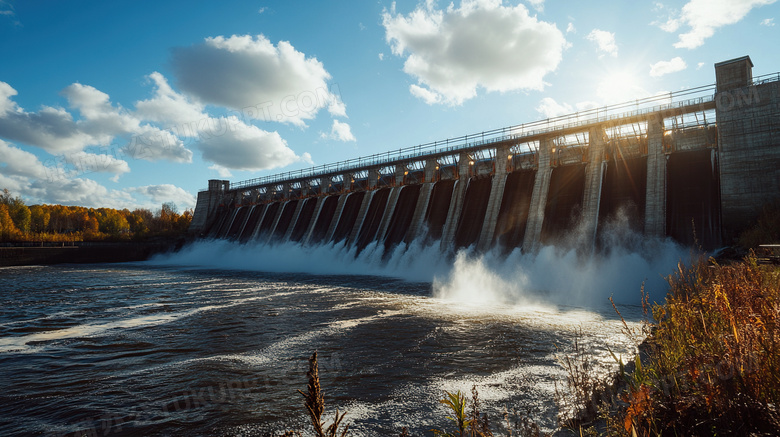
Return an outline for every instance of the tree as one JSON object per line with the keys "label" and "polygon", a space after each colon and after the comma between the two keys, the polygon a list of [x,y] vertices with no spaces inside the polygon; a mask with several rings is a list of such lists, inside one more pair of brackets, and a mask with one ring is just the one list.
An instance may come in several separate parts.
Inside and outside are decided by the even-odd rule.
{"label": "tree", "polygon": [[100,208],[97,215],[97,219],[99,223],[99,231],[107,234],[113,237],[117,237],[127,233],[130,229],[130,226],[125,217],[125,216],[118,211],[113,209],[104,208]]}
{"label": "tree", "polygon": [[30,207],[31,219],[31,231],[37,233],[41,233],[46,231],[49,225],[51,218],[51,213],[48,207],[44,205],[34,205]]}
{"label": "tree", "polygon": [[13,222],[9,213],[8,206],[0,201],[0,241],[10,241],[18,236],[18,231],[15,226]]}
{"label": "tree", "polygon": [[8,212],[16,228],[23,233],[28,233],[30,229],[31,214],[29,209],[20,197],[12,197],[8,189],[3,189],[2,194],[0,197],[0,203],[1,203],[7,206]]}
{"label": "tree", "polygon": [[17,198],[16,201],[9,211],[12,219],[17,229],[21,232],[26,234],[30,232],[31,222],[31,211],[21,200]]}

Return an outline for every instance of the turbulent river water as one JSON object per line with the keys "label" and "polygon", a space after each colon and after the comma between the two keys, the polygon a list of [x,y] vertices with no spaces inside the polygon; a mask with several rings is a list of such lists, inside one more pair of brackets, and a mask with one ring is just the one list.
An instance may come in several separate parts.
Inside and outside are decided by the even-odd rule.
{"label": "turbulent river water", "polygon": [[142,263],[40,266],[0,268],[0,435],[127,435],[250,436],[277,435],[288,429],[305,429],[307,419],[298,389],[306,390],[307,357],[317,350],[328,420],[336,408],[345,412],[353,436],[397,435],[405,425],[413,435],[431,435],[431,428],[447,426],[447,413],[438,401],[446,391],[478,389],[483,409],[497,425],[506,410],[533,419],[547,431],[556,428],[555,384],[560,387],[566,376],[557,359],[571,351],[575,337],[592,357],[607,368],[614,364],[609,351],[625,355],[634,352],[634,342],[621,333],[621,323],[606,298],[613,295],[631,329],[641,323],[640,288],[643,280],[655,301],[663,297],[663,274],[668,274],[683,254],[669,242],[643,243],[642,247],[589,257],[545,247],[537,255],[501,254],[442,256],[437,248],[413,245],[385,254],[371,246],[357,256],[349,249],[335,244],[310,248],[295,245],[255,246],[207,240],[184,248],[181,252]]}

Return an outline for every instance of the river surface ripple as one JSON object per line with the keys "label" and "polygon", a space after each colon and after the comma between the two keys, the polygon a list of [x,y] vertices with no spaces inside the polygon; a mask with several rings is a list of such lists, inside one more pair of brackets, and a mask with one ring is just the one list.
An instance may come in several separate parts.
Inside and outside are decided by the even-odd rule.
{"label": "river surface ripple", "polygon": [[[297,389],[306,390],[307,357],[318,350],[328,420],[337,407],[346,413],[352,436],[397,435],[404,425],[415,435],[430,435],[430,428],[447,426],[446,413],[438,402],[444,391],[479,389],[483,409],[498,423],[505,407],[531,417],[548,430],[555,428],[556,409],[552,393],[565,377],[557,358],[570,349],[578,332],[587,351],[606,365],[612,360],[608,350],[630,354],[634,345],[620,333],[621,323],[610,308],[594,309],[554,306],[527,307],[453,302],[432,297],[432,283],[414,283],[383,277],[288,274],[164,267],[140,263],[136,264],[0,268],[0,435],[117,435],[260,436],[306,426],[307,419]],[[627,307],[622,310],[632,327],[638,326],[639,308]]]}

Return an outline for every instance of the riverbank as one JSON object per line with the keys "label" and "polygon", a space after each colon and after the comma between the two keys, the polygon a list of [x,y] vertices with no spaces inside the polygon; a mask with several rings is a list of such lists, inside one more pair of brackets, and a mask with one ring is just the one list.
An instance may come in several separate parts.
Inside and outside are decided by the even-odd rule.
{"label": "riverbank", "polygon": [[29,243],[10,246],[0,247],[0,267],[39,265],[48,265],[68,263],[109,263],[143,261],[158,253],[172,252],[179,249],[185,243],[182,238],[176,239],[164,239],[146,242],[91,242],[57,243],[52,244],[42,243],[33,244]]}
{"label": "riverbank", "polygon": [[[621,363],[621,372],[613,383],[584,384],[598,379],[587,366],[567,365],[569,387],[574,394],[573,400],[580,410],[567,424],[567,428],[593,435],[772,435],[780,426],[780,336],[780,267],[759,264],[759,259],[752,253],[742,261],[719,264],[713,260],[702,259],[688,267],[681,264],[677,272],[669,277],[670,290],[666,302],[652,307],[652,320],[639,333],[625,328],[626,333],[641,342],[639,356],[627,364]],[[577,356],[566,363],[580,363]]]}

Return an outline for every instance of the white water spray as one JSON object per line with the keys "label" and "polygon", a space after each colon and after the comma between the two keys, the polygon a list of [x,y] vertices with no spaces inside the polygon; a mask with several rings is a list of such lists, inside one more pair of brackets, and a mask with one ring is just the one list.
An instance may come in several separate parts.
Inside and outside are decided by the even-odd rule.
{"label": "white water spray", "polygon": [[575,251],[545,245],[538,253],[523,253],[518,248],[506,256],[498,247],[482,254],[466,248],[453,255],[442,254],[438,241],[430,242],[421,237],[408,245],[402,243],[385,255],[383,243],[373,242],[356,256],[357,249],[341,242],[308,246],[292,242],[255,243],[243,244],[221,240],[198,241],[173,254],[155,257],[150,263],[193,267],[326,275],[368,275],[392,277],[414,282],[432,282],[433,297],[473,304],[498,304],[520,306],[543,304],[596,307],[607,306],[610,295],[621,304],[639,304],[643,283],[652,301],[662,302],[668,287],[664,277],[672,272],[679,261],[688,259],[689,252],[667,239],[648,239],[626,231],[610,234],[613,241],[604,242],[609,246],[599,252],[584,256]]}

